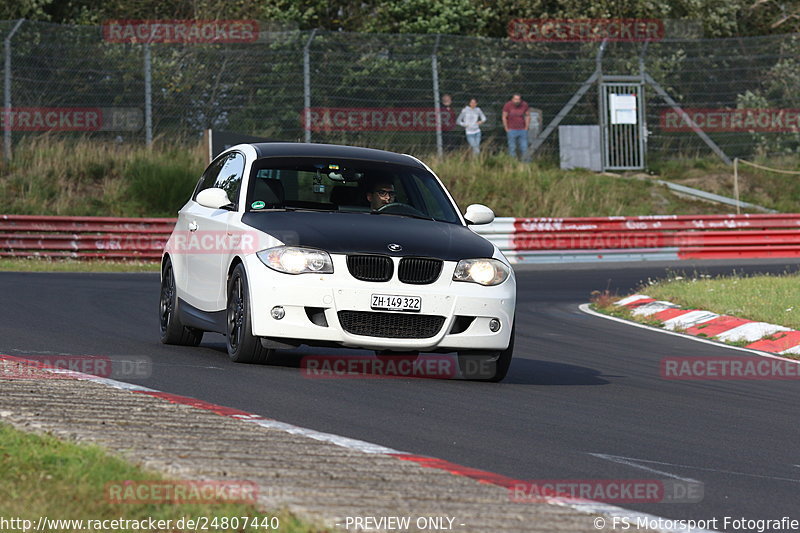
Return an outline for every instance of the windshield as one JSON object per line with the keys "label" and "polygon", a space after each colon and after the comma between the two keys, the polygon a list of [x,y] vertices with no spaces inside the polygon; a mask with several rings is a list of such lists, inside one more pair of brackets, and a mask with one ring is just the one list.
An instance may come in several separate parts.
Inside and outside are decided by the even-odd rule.
{"label": "windshield", "polygon": [[455,208],[434,176],[427,170],[408,166],[360,160],[327,160],[296,158],[266,158],[258,160],[253,164],[246,205],[249,212],[266,211],[272,209],[303,209],[417,217],[452,223],[461,224]]}

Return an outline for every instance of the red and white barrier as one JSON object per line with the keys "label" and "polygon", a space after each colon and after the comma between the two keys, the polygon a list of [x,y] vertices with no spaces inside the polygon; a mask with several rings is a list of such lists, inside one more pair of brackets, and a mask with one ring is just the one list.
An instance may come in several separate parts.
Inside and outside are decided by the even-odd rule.
{"label": "red and white barrier", "polygon": [[473,227],[475,231],[491,240],[515,263],[534,263],[710,259],[785,257],[800,257],[800,214],[754,214],[750,215],[680,215],[621,217],[555,218],[498,218],[490,225]]}
{"label": "red and white barrier", "polygon": [[1,215],[0,220],[0,256],[90,259],[159,260],[176,220],[171,218],[66,217],[62,216]]}
{"label": "red and white barrier", "polygon": [[664,328],[672,331],[679,330],[686,334],[728,342],[745,342],[746,348],[782,355],[793,354],[800,354],[800,332],[778,325],[744,319],[732,316],[724,315],[705,310],[683,308],[673,303],[665,301],[658,301],[644,294],[634,294],[615,303],[615,305],[629,308],[634,315],[645,317],[662,323]]}
{"label": "red and white barrier", "polygon": [[[539,263],[660,260],[800,257],[800,214],[751,214],[747,215],[715,215],[561,218],[497,218],[492,224],[471,227],[496,244],[513,263]],[[158,260],[175,223],[174,218],[135,218],[2,215],[0,219],[0,256],[37,256],[58,258]]]}

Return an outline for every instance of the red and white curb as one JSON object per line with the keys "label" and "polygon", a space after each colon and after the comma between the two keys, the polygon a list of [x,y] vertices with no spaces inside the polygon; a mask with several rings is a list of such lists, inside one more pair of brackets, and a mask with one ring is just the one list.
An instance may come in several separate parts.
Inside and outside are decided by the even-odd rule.
{"label": "red and white curb", "polygon": [[[326,433],[278,421],[237,409],[214,404],[194,398],[168,393],[145,387],[74,371],[44,367],[38,362],[24,358],[0,354],[0,360],[12,361],[18,364],[28,364],[45,371],[61,374],[73,379],[96,383],[133,393],[143,394],[168,401],[175,404],[185,405],[209,411],[219,415],[269,428],[326,442],[352,450],[369,454],[379,454],[394,457],[400,460],[415,462],[421,467],[441,470],[483,483],[510,489],[528,482],[486,471],[472,468],[441,459],[404,452],[379,445],[330,433]],[[601,502],[589,501],[576,501],[557,498],[548,498],[543,496],[542,499],[551,504],[570,508],[583,513],[600,514],[613,518],[626,519],[634,523],[638,519],[660,523],[675,521],[662,517],[630,510]],[[667,533],[714,533],[714,531],[696,528],[651,528],[651,530]]]}
{"label": "red and white curb", "polygon": [[664,328],[671,331],[678,330],[688,335],[726,342],[747,342],[744,348],[778,355],[793,354],[800,354],[800,332],[779,325],[749,320],[698,309],[685,309],[678,305],[667,301],[658,301],[646,295],[634,294],[615,303],[615,305],[630,309],[634,316],[643,317],[661,322]]}

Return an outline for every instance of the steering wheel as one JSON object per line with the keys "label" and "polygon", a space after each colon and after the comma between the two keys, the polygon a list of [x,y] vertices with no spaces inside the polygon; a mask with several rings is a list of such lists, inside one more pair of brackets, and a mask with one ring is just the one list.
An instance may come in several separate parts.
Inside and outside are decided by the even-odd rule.
{"label": "steering wheel", "polygon": [[380,213],[399,214],[407,214],[429,218],[427,215],[414,207],[408,204],[400,202],[394,202],[382,206],[375,211]]}

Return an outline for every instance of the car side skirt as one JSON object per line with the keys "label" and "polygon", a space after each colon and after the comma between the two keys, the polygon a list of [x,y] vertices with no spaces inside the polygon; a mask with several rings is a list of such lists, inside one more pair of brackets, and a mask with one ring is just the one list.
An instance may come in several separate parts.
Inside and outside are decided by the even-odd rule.
{"label": "car side skirt", "polygon": [[201,310],[189,304],[182,299],[178,299],[179,303],[178,307],[180,320],[185,326],[207,331],[226,334],[227,330],[226,317],[226,310],[210,312]]}

